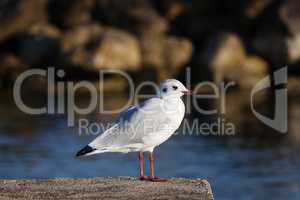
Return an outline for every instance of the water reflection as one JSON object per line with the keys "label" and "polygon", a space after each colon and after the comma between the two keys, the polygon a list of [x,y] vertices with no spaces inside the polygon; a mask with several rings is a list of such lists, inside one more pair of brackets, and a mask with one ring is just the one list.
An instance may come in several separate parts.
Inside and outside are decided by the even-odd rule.
{"label": "water reflection", "polygon": [[[207,178],[212,184],[216,199],[286,199],[297,200],[300,194],[300,176],[299,172],[300,160],[300,149],[298,129],[299,113],[299,104],[296,98],[293,98],[289,105],[289,121],[290,133],[286,135],[275,133],[255,118],[249,107],[247,94],[233,93],[227,97],[227,104],[226,119],[236,125],[237,135],[225,137],[194,135],[184,135],[179,133],[157,149],[157,172],[163,176],[176,177]],[[90,135],[78,135],[78,127],[68,128],[65,115],[57,115],[29,116],[19,111],[9,97],[3,91],[0,100],[0,178],[28,178],[112,176],[123,175],[136,176],[138,163],[136,154],[105,154],[78,160],[74,158],[74,154],[77,150],[96,136]],[[101,115],[97,111],[85,116],[76,116],[76,119],[87,118],[92,122],[110,122],[117,115]],[[115,95],[105,99],[105,107],[109,109],[126,103],[126,98]],[[205,117],[195,112],[187,116],[190,120],[198,119],[202,122],[215,120],[216,116]],[[255,103],[263,108],[262,112],[272,106],[268,98],[262,98]],[[201,102],[203,106],[214,107],[213,102]],[[89,100],[82,97],[79,102],[84,105]],[[40,105],[45,99],[37,99],[34,95],[34,99]]]}

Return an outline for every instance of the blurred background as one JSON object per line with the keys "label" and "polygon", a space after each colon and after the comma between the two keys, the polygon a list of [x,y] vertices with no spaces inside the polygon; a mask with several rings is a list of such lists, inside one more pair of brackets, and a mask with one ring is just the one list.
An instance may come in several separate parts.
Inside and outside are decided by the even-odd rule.
{"label": "blurred background", "polygon": [[[68,128],[66,116],[62,114],[33,116],[24,113],[17,108],[12,97],[12,89],[15,79],[26,70],[36,68],[46,69],[51,66],[65,71],[65,76],[59,81],[75,81],[88,80],[98,85],[100,69],[119,69],[128,72],[136,83],[148,80],[158,82],[162,79],[176,78],[184,82],[187,67],[191,68],[192,85],[202,81],[234,81],[238,84],[226,95],[226,110],[225,119],[236,126],[235,135],[228,136],[200,135],[185,136],[179,133],[157,149],[157,173],[163,176],[172,177],[205,178],[211,183],[216,199],[271,199],[275,200],[284,199],[297,200],[300,195],[300,135],[299,131],[300,109],[299,97],[300,51],[300,2],[296,0],[188,0],[10,0],[0,0],[0,9],[0,178],[17,178],[84,177],[128,175],[137,176],[137,155],[104,154],[80,160],[73,158],[76,152],[96,136],[92,135],[78,135],[78,127]],[[250,108],[250,91],[259,80],[276,70],[288,65],[288,134],[281,134],[266,126],[253,115]],[[104,107],[110,109],[121,107],[128,98],[126,91],[128,86],[125,80],[117,76],[109,76],[104,79],[105,90]],[[39,107],[47,103],[47,77],[33,77],[26,81],[21,95],[28,105]],[[274,110],[274,95],[271,87],[270,91],[264,91],[255,97],[255,107],[260,113],[272,117]],[[104,115],[96,111],[84,116],[76,116],[76,119],[86,118],[91,122],[110,123],[117,115]],[[214,123],[219,116],[203,116],[192,109],[192,113],[186,116],[190,120],[197,119],[201,122]],[[89,101],[89,94],[83,91],[76,94],[76,104],[84,107]],[[214,108],[218,102],[204,100],[199,102],[203,108]],[[154,93],[145,89],[144,93]]]}

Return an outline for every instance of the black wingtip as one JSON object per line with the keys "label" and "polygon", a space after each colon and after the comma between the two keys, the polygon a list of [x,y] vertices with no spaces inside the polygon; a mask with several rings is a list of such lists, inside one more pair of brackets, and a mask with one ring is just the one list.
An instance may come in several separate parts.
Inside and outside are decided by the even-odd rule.
{"label": "black wingtip", "polygon": [[77,152],[76,157],[79,157],[92,152],[93,151],[97,149],[91,147],[91,146],[88,145],[84,147],[84,148]]}

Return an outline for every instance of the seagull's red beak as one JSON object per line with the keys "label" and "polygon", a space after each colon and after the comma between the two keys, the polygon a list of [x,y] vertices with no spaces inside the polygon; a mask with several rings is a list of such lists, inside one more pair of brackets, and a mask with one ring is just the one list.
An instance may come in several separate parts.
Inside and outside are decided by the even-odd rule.
{"label": "seagull's red beak", "polygon": [[192,90],[188,90],[183,92],[184,95],[188,95],[188,96],[192,95]]}

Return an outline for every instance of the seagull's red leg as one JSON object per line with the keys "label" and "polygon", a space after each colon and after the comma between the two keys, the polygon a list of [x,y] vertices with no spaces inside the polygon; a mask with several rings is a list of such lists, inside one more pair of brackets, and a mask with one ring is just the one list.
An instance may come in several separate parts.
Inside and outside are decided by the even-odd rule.
{"label": "seagull's red leg", "polygon": [[152,152],[149,153],[150,169],[150,175],[148,179],[147,180],[155,182],[163,182],[168,180],[166,179],[154,176],[154,157]]}
{"label": "seagull's red leg", "polygon": [[149,153],[150,168],[150,178],[153,179],[154,179],[154,157],[152,152]]}
{"label": "seagull's red leg", "polygon": [[139,165],[140,169],[139,167],[140,178],[139,176],[140,180],[146,180],[147,178],[148,177],[144,176],[144,154],[143,152],[139,152]]}

